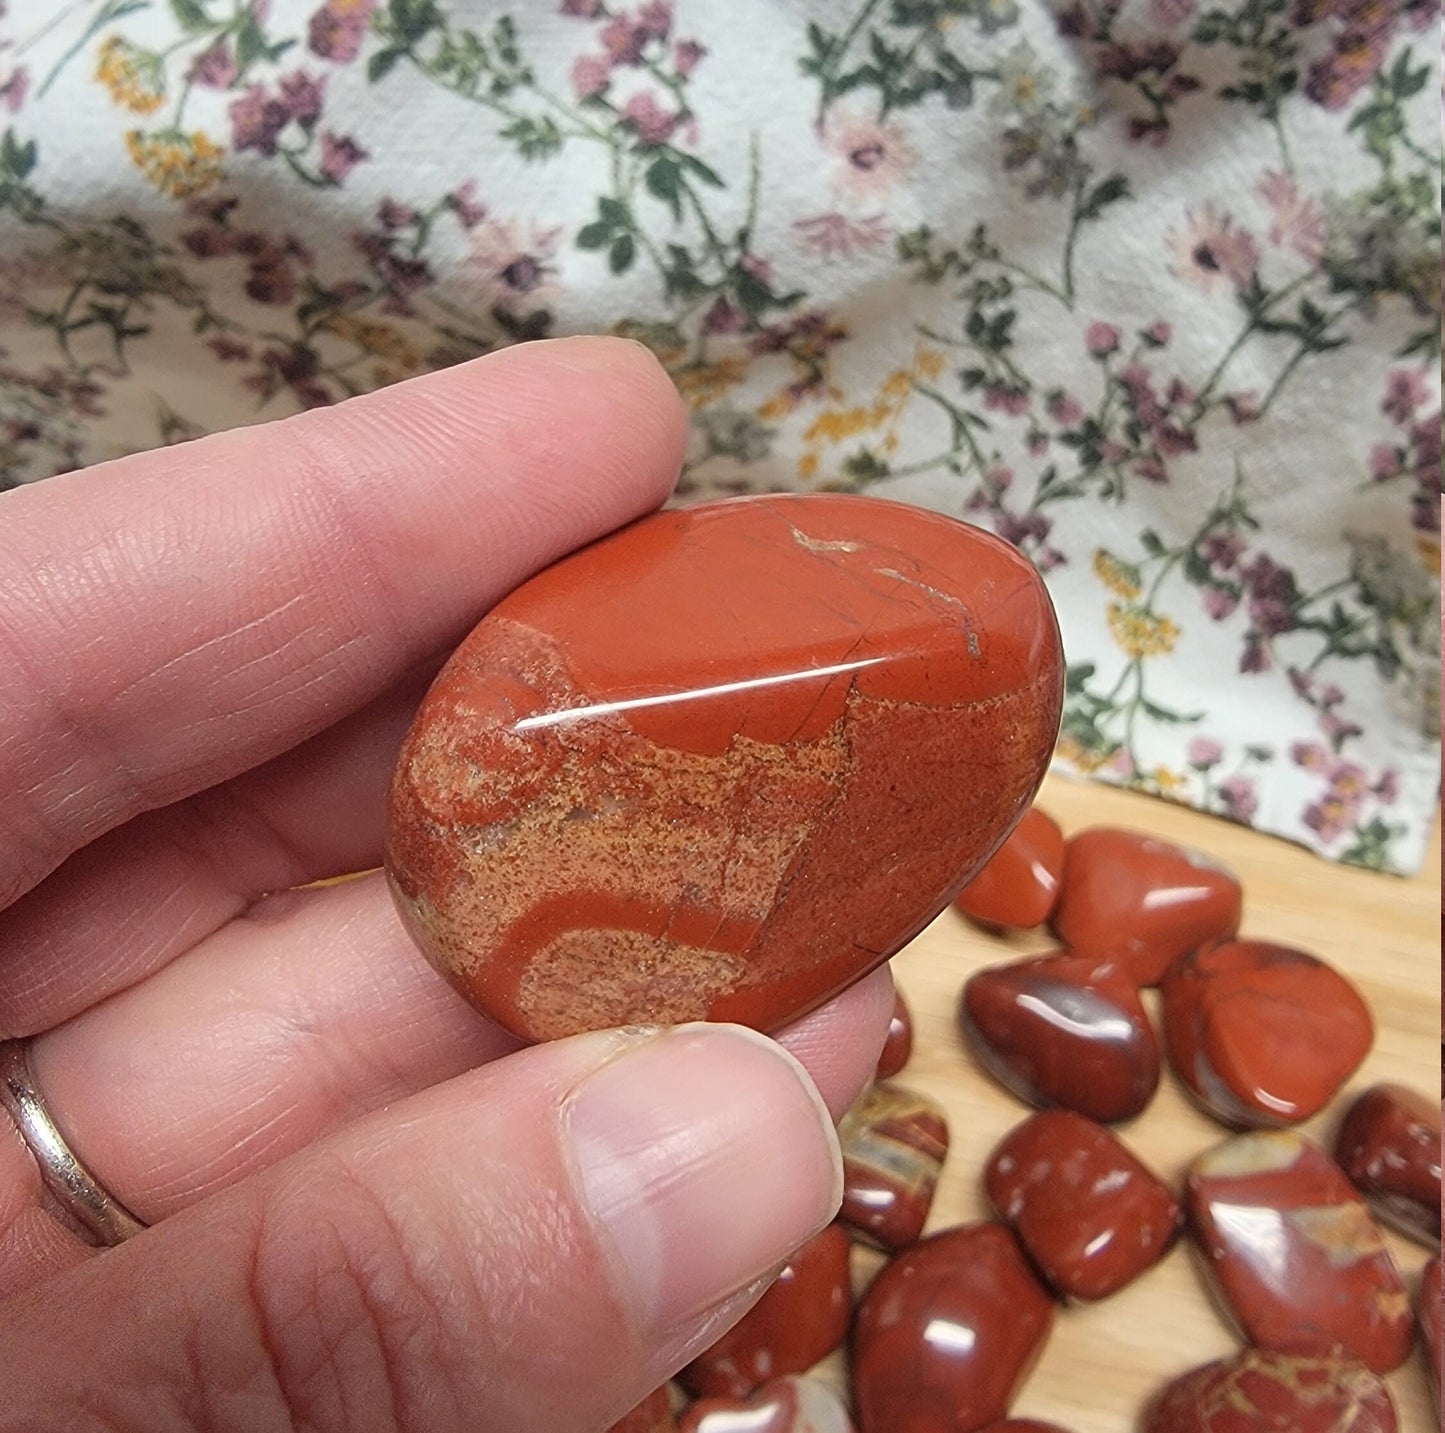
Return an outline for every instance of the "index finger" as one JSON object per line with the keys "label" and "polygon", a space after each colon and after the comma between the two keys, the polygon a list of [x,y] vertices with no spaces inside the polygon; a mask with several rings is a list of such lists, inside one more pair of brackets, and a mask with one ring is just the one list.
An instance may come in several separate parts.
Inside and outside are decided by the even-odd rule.
{"label": "index finger", "polygon": [[661,503],[679,470],[685,419],[666,376],[641,346],[603,338],[524,345],[328,409],[98,466],[4,495],[0,528],[0,907],[30,888],[81,845],[143,811],[183,798],[277,755],[362,706],[420,661],[447,650],[488,606],[538,567]]}

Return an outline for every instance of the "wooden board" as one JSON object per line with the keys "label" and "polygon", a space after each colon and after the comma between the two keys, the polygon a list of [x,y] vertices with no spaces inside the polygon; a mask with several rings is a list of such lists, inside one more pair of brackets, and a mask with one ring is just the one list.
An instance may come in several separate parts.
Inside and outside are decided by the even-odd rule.
{"label": "wooden board", "polygon": [[[1244,934],[1306,948],[1351,976],[1373,1010],[1379,1030],[1373,1051],[1335,1104],[1302,1128],[1327,1144],[1350,1096],[1372,1083],[1397,1080],[1433,1096],[1440,1078],[1439,832],[1421,874],[1408,880],[1337,867],[1297,847],[1157,800],[1050,777],[1037,803],[1071,832],[1089,824],[1121,824],[1199,848],[1235,868],[1245,886]],[[1014,1407],[1015,1415],[1055,1421],[1076,1433],[1134,1433],[1138,1408],[1161,1383],[1192,1366],[1236,1350],[1238,1342],[1213,1308],[1185,1240],[1164,1261],[1121,1293],[1096,1305],[1061,1308],[1044,1354]],[[951,1128],[951,1148],[926,1232],[990,1216],[980,1186],[982,1164],[993,1147],[1029,1110],[982,1074],[966,1051],[954,1019],[963,980],[985,964],[1054,947],[1046,933],[991,938],[950,910],[894,959],[895,978],[913,1010],[915,1054],[895,1083],[927,1092],[946,1106]],[[1227,1133],[1194,1107],[1168,1074],[1147,1111],[1117,1132],[1145,1162],[1178,1187],[1189,1161]],[[1418,1349],[1389,1379],[1403,1433],[1431,1433],[1440,1426],[1430,1398],[1424,1358]],[[1413,1294],[1428,1251],[1390,1233],[1386,1236]],[[858,1248],[853,1272],[860,1289],[879,1265],[878,1256]],[[837,1385],[844,1379],[842,1358],[835,1355],[818,1372]]]}

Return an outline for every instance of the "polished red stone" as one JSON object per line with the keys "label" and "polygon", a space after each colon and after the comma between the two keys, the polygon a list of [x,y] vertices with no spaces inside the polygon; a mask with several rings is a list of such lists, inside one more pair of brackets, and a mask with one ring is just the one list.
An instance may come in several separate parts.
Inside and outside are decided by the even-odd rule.
{"label": "polished red stone", "polygon": [[608,1429],[606,1433],[674,1433],[678,1426],[671,1409],[671,1403],[666,1385],[655,1390],[645,1400]]}
{"label": "polished red stone", "polygon": [[856,1433],[845,1407],[832,1390],[817,1380],[791,1376],[773,1380],[747,1399],[711,1398],[696,1402],[683,1412],[679,1433]]}
{"label": "polished red stone", "polygon": [[1062,673],[1057,625],[1042,580],[1016,549],[976,528],[918,508],[853,496],[814,494],[739,499],[651,516],[537,574],[489,613],[447,663],[421,705],[392,776],[386,861],[403,922],[429,958],[474,1004],[518,1036],[547,1039],[591,1028],[708,1018],[773,1029],[822,1002],[892,955],[949,903],[1031,801],[1052,750],[1061,705]]}
{"label": "polished red stone", "polygon": [[1173,959],[1212,940],[1227,938],[1237,930],[1242,908],[1242,890],[1235,875],[1207,856],[1139,832],[1099,826],[1078,833],[1067,843],[1062,887],[1052,919],[1053,928],[1065,944],[1080,951],[1111,956],[1126,964],[1138,985],[1156,985]]}
{"label": "polished red stone", "polygon": [[969,1433],[1004,1416],[1043,1347],[1053,1318],[1053,1303],[1032,1274],[1014,1238],[1002,1224],[988,1223],[952,1228],[924,1239],[893,1259],[868,1288],[858,1308],[852,1340],[854,1409],[861,1433]]}
{"label": "polished red stone", "polygon": [[780,1375],[803,1372],[842,1344],[847,1334],[851,1302],[849,1275],[850,1240],[842,1227],[833,1223],[798,1250],[762,1297],[736,1325],[682,1370],[677,1379],[694,1396],[745,1397],[770,1379]]}
{"label": "polished red stone", "polygon": [[1209,1113],[1228,1125],[1265,1126],[1301,1121],[1323,1108],[1363,1059],[1373,1040],[1373,1021],[1363,999],[1343,976],[1311,954],[1264,941],[1233,941],[1181,957],[1169,971],[1162,985],[1163,1030],[1171,1063],[1183,1083]]}
{"label": "polished red stone", "polygon": [[926,1095],[889,1085],[874,1085],[858,1100],[838,1125],[843,1160],[844,1192],[838,1219],[867,1240],[886,1249],[899,1249],[919,1238],[927,1218],[949,1142],[948,1123],[942,1107]]}
{"label": "polished red stone", "polygon": [[960,1025],[981,1065],[1012,1092],[1032,1104],[1064,1106],[1104,1122],[1130,1119],[1147,1105],[1158,1086],[1161,1065],[1158,1045],[1134,982],[1121,965],[1100,957],[1065,951],[988,967],[974,974],[965,984],[960,1005]]}
{"label": "polished red stone", "polygon": [[1171,1191],[1104,1127],[1071,1111],[1053,1110],[1037,1113],[1011,1131],[995,1149],[985,1168],[985,1189],[996,1211],[1014,1230],[1039,1272],[1058,1294],[1075,1300],[1097,1300],[1116,1292],[1157,1262],[1175,1241],[1180,1229],[1181,1210]]}
{"label": "polished red stone", "polygon": [[888,1079],[900,1072],[906,1065],[911,1055],[913,1042],[913,1033],[911,1015],[902,994],[896,992],[893,1012],[884,1045],[876,1070],[876,1079],[881,1080]]}
{"label": "polished red stone", "polygon": [[1392,1399],[1382,1379],[1356,1361],[1335,1357],[1299,1357],[1251,1348],[1231,1358],[1208,1363],[1175,1379],[1157,1394],[1147,1406],[1138,1433],[1397,1433],[1397,1421]]}
{"label": "polished red stone", "polygon": [[1335,1152],[1337,1161],[1364,1196],[1376,1217],[1427,1245],[1439,1245],[1441,1230],[1441,1112],[1438,1103],[1405,1086],[1387,1083],[1369,1088],[1353,1101],[1336,1135]]}
{"label": "polished red stone", "polygon": [[1056,1424],[1030,1419],[1007,1419],[992,1423],[981,1429],[978,1433],[1069,1433],[1069,1431]]}
{"label": "polished red stone", "polygon": [[1438,1411],[1445,1401],[1442,1397],[1441,1375],[1442,1369],[1442,1286],[1441,1259],[1438,1255],[1427,1263],[1423,1271],[1418,1292],[1416,1311],[1432,1394]]}
{"label": "polished red stone", "polygon": [[1315,1355],[1344,1352],[1382,1373],[1395,1368],[1408,1356],[1412,1319],[1404,1284],[1363,1201],[1333,1160],[1295,1131],[1278,1130],[1242,1134],[1203,1154],[1191,1167],[1186,1184],[1186,1207],[1222,1302],[1252,1344],[1282,1352]]}
{"label": "polished red stone", "polygon": [[1029,928],[1044,924],[1057,903],[1064,864],[1065,841],[1058,823],[1034,806],[1026,812],[1012,833],[960,893],[955,904],[965,914],[987,926]]}

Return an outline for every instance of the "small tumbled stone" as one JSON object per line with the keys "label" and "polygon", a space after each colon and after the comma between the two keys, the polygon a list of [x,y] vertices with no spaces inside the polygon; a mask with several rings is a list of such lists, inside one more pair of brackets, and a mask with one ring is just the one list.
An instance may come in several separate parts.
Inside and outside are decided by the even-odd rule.
{"label": "small tumbled stone", "polygon": [[913,1037],[911,1014],[902,994],[895,991],[894,1009],[875,1073],[876,1080],[886,1080],[899,1073],[906,1065],[912,1053]]}
{"label": "small tumbled stone", "polygon": [[1122,962],[1139,986],[1156,985],[1174,959],[1211,941],[1228,938],[1236,932],[1242,909],[1242,890],[1237,878],[1224,866],[1200,853],[1136,831],[1098,826],[1078,833],[1067,842],[1062,886],[1051,924],[1063,943],[1079,951],[1107,956]]}
{"label": "small tumbled stone", "polygon": [[985,1188],[996,1211],[1012,1228],[1046,1282],[1062,1297],[1086,1301],[1101,1299],[1121,1289],[1158,1261],[1177,1239],[1182,1213],[1171,1191],[1106,1128],[1070,1111],[1041,1111],[1012,1130],[994,1150],[985,1168]]}
{"label": "small tumbled stone", "polygon": [[1292,948],[1255,940],[1238,940],[1185,955],[1172,966],[1162,984],[1163,1029],[1171,1064],[1190,1093],[1217,1120],[1236,1127],[1280,1125],[1302,1121],[1323,1108],[1363,1060],[1373,1042],[1374,1026],[1368,1007],[1347,979],[1317,957]]}
{"label": "small tumbled stone", "polygon": [[829,1387],[814,1379],[788,1375],[771,1381],[748,1398],[710,1398],[697,1401],[683,1412],[679,1433],[855,1433],[854,1425],[840,1399]]}
{"label": "small tumbled stone", "polygon": [[843,1161],[844,1191],[838,1220],[868,1241],[886,1249],[899,1249],[919,1238],[927,1218],[949,1143],[949,1129],[943,1108],[927,1095],[886,1084],[872,1086],[839,1122],[839,1137]]}
{"label": "small tumbled stone", "polygon": [[1427,1263],[1422,1273],[1417,1299],[1417,1315],[1431,1390],[1438,1411],[1443,1405],[1441,1384],[1442,1358],[1441,1335],[1442,1305],[1441,1258],[1437,1256]]}
{"label": "small tumbled stone", "polygon": [[1042,925],[1054,911],[1060,889],[1064,863],[1065,843],[1061,829],[1051,817],[1035,807],[1026,812],[1016,828],[959,894],[955,907],[984,926],[1027,929]]}
{"label": "small tumbled stone", "polygon": [[1387,1387],[1375,1373],[1354,1360],[1336,1356],[1304,1357],[1251,1348],[1231,1358],[1215,1361],[1185,1373],[1164,1387],[1147,1405],[1139,1433],[1398,1433],[1396,1413]]}
{"label": "small tumbled stone", "polygon": [[1335,1141],[1335,1155],[1343,1170],[1364,1196],[1377,1218],[1422,1243],[1438,1246],[1441,1235],[1441,1114],[1438,1103],[1403,1085],[1389,1083],[1372,1086],[1356,1098],[1345,1115]]}
{"label": "small tumbled stone", "polygon": [[963,1032],[981,1065],[1015,1095],[1034,1105],[1066,1107],[1103,1122],[1124,1121],[1142,1112],[1158,1088],[1161,1061],[1158,1044],[1135,985],[1121,965],[1106,958],[1065,951],[984,968],[965,982],[958,1013]]}
{"label": "small tumbled stone", "polygon": [[1400,1275],[1364,1202],[1333,1160],[1293,1130],[1274,1130],[1239,1135],[1200,1156],[1191,1167],[1186,1181],[1186,1206],[1220,1300],[1253,1345],[1281,1352],[1308,1355],[1348,1354],[1381,1373],[1395,1369],[1408,1355],[1413,1331],[1409,1299]]}

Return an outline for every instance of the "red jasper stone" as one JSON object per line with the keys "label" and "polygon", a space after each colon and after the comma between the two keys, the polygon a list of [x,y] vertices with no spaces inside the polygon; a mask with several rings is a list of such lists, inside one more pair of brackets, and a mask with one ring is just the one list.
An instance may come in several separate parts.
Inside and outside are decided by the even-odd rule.
{"label": "red jasper stone", "polygon": [[1251,1348],[1231,1358],[1206,1364],[1177,1378],[1158,1393],[1147,1407],[1138,1433],[1397,1433],[1397,1420],[1391,1396],[1381,1378],[1357,1362],[1336,1357],[1300,1357]]}
{"label": "red jasper stone", "polygon": [[1411,1337],[1410,1303],[1400,1276],[1362,1199],[1332,1160],[1295,1131],[1258,1131],[1236,1137],[1198,1157],[1187,1177],[1186,1206],[1222,1302],[1252,1344],[1282,1352],[1315,1355],[1344,1353],[1383,1373],[1397,1367],[1408,1354]]}
{"label": "red jasper stone", "polygon": [[638,1405],[610,1428],[606,1433],[675,1433],[677,1424],[672,1412],[668,1389],[665,1385],[655,1390],[643,1403]]}
{"label": "red jasper stone", "polygon": [[1063,1106],[1104,1122],[1130,1119],[1146,1106],[1159,1085],[1160,1065],[1159,1047],[1133,980],[1120,964],[1100,957],[1065,951],[984,968],[965,982],[960,1005],[960,1026],[983,1067],[1013,1093],[1032,1104]]}
{"label": "red jasper stone", "polygon": [[949,1144],[949,1130],[943,1107],[926,1095],[889,1085],[874,1085],[845,1115],[838,1128],[843,1160],[844,1191],[838,1219],[868,1241],[886,1249],[897,1250],[919,1238],[926,1221]]}
{"label": "red jasper stone", "polygon": [[1237,930],[1242,908],[1242,889],[1231,871],[1203,854],[1135,831],[1099,826],[1079,832],[1067,843],[1062,887],[1052,921],[1053,929],[1067,945],[1080,951],[1111,956],[1125,963],[1139,986],[1156,985],[1173,959],[1210,941],[1230,937]]}
{"label": "red jasper stone", "polygon": [[1179,1234],[1181,1214],[1173,1193],[1104,1127],[1070,1111],[1056,1110],[1037,1113],[1010,1132],[994,1151],[985,1169],[985,1191],[998,1214],[1012,1227],[1041,1274],[1058,1294],[1075,1300],[1097,1300],[1119,1290],[1160,1259]]}
{"label": "red jasper stone", "polygon": [[888,1079],[900,1072],[906,1065],[912,1053],[913,1035],[911,1016],[907,1005],[901,993],[896,992],[893,1012],[882,1052],[877,1065],[876,1076],[878,1080]]}
{"label": "red jasper stone", "polygon": [[854,1426],[843,1404],[832,1390],[817,1380],[793,1376],[780,1378],[767,1384],[748,1399],[710,1398],[692,1404],[682,1415],[679,1433],[855,1433]]}
{"label": "red jasper stone", "polygon": [[736,1325],[681,1371],[677,1378],[692,1395],[743,1398],[775,1376],[803,1372],[844,1342],[850,1315],[849,1240],[843,1227],[833,1223],[798,1250],[762,1297]]}
{"label": "red jasper stone", "polygon": [[1431,1391],[1438,1411],[1442,1404],[1441,1370],[1442,1354],[1441,1334],[1442,1302],[1441,1258],[1437,1256],[1426,1264],[1422,1274],[1417,1301],[1417,1315],[1427,1367],[1429,1371]]}
{"label": "red jasper stone", "polygon": [[1069,1433],[1069,1431],[1056,1424],[1030,1419],[1007,1419],[992,1423],[981,1429],[978,1433]]}
{"label": "red jasper stone", "polygon": [[1043,1347],[1053,1316],[1053,1303],[1034,1277],[1009,1230],[994,1222],[952,1228],[924,1239],[893,1259],[874,1280],[858,1307],[852,1343],[853,1408],[862,1433],[969,1433],[1004,1416]]}
{"label": "red jasper stone", "polygon": [[888,958],[948,904],[1029,804],[1051,753],[1061,707],[1062,671],[1057,626],[1042,580],[1017,550],[979,529],[924,510],[869,498],[815,493],[738,499],[650,516],[540,572],[488,613],[447,663],[423,702],[398,759],[390,793],[386,864],[404,924],[430,959],[474,1004],[510,1031],[533,1040],[623,1024],[715,1019],[771,1030],[813,1008]]}
{"label": "red jasper stone", "polygon": [[1015,829],[957,897],[956,908],[986,926],[1032,928],[1046,921],[1055,907],[1063,874],[1065,846],[1062,830],[1052,818],[1035,807],[1026,812]]}
{"label": "red jasper stone", "polygon": [[1361,997],[1343,976],[1313,955],[1284,946],[1242,939],[1185,955],[1169,970],[1162,987],[1164,1033],[1171,1062],[1183,1083],[1209,1113],[1228,1125],[1265,1126],[1302,1121],[1322,1108],[1363,1060],[1373,1041],[1373,1018]]}
{"label": "red jasper stone", "polygon": [[1422,1243],[1439,1245],[1441,1230],[1441,1133],[1440,1108],[1434,1101],[1403,1085],[1386,1083],[1370,1087],[1353,1102],[1338,1131],[1335,1146],[1336,1159],[1357,1188],[1361,1190],[1376,1217]]}

